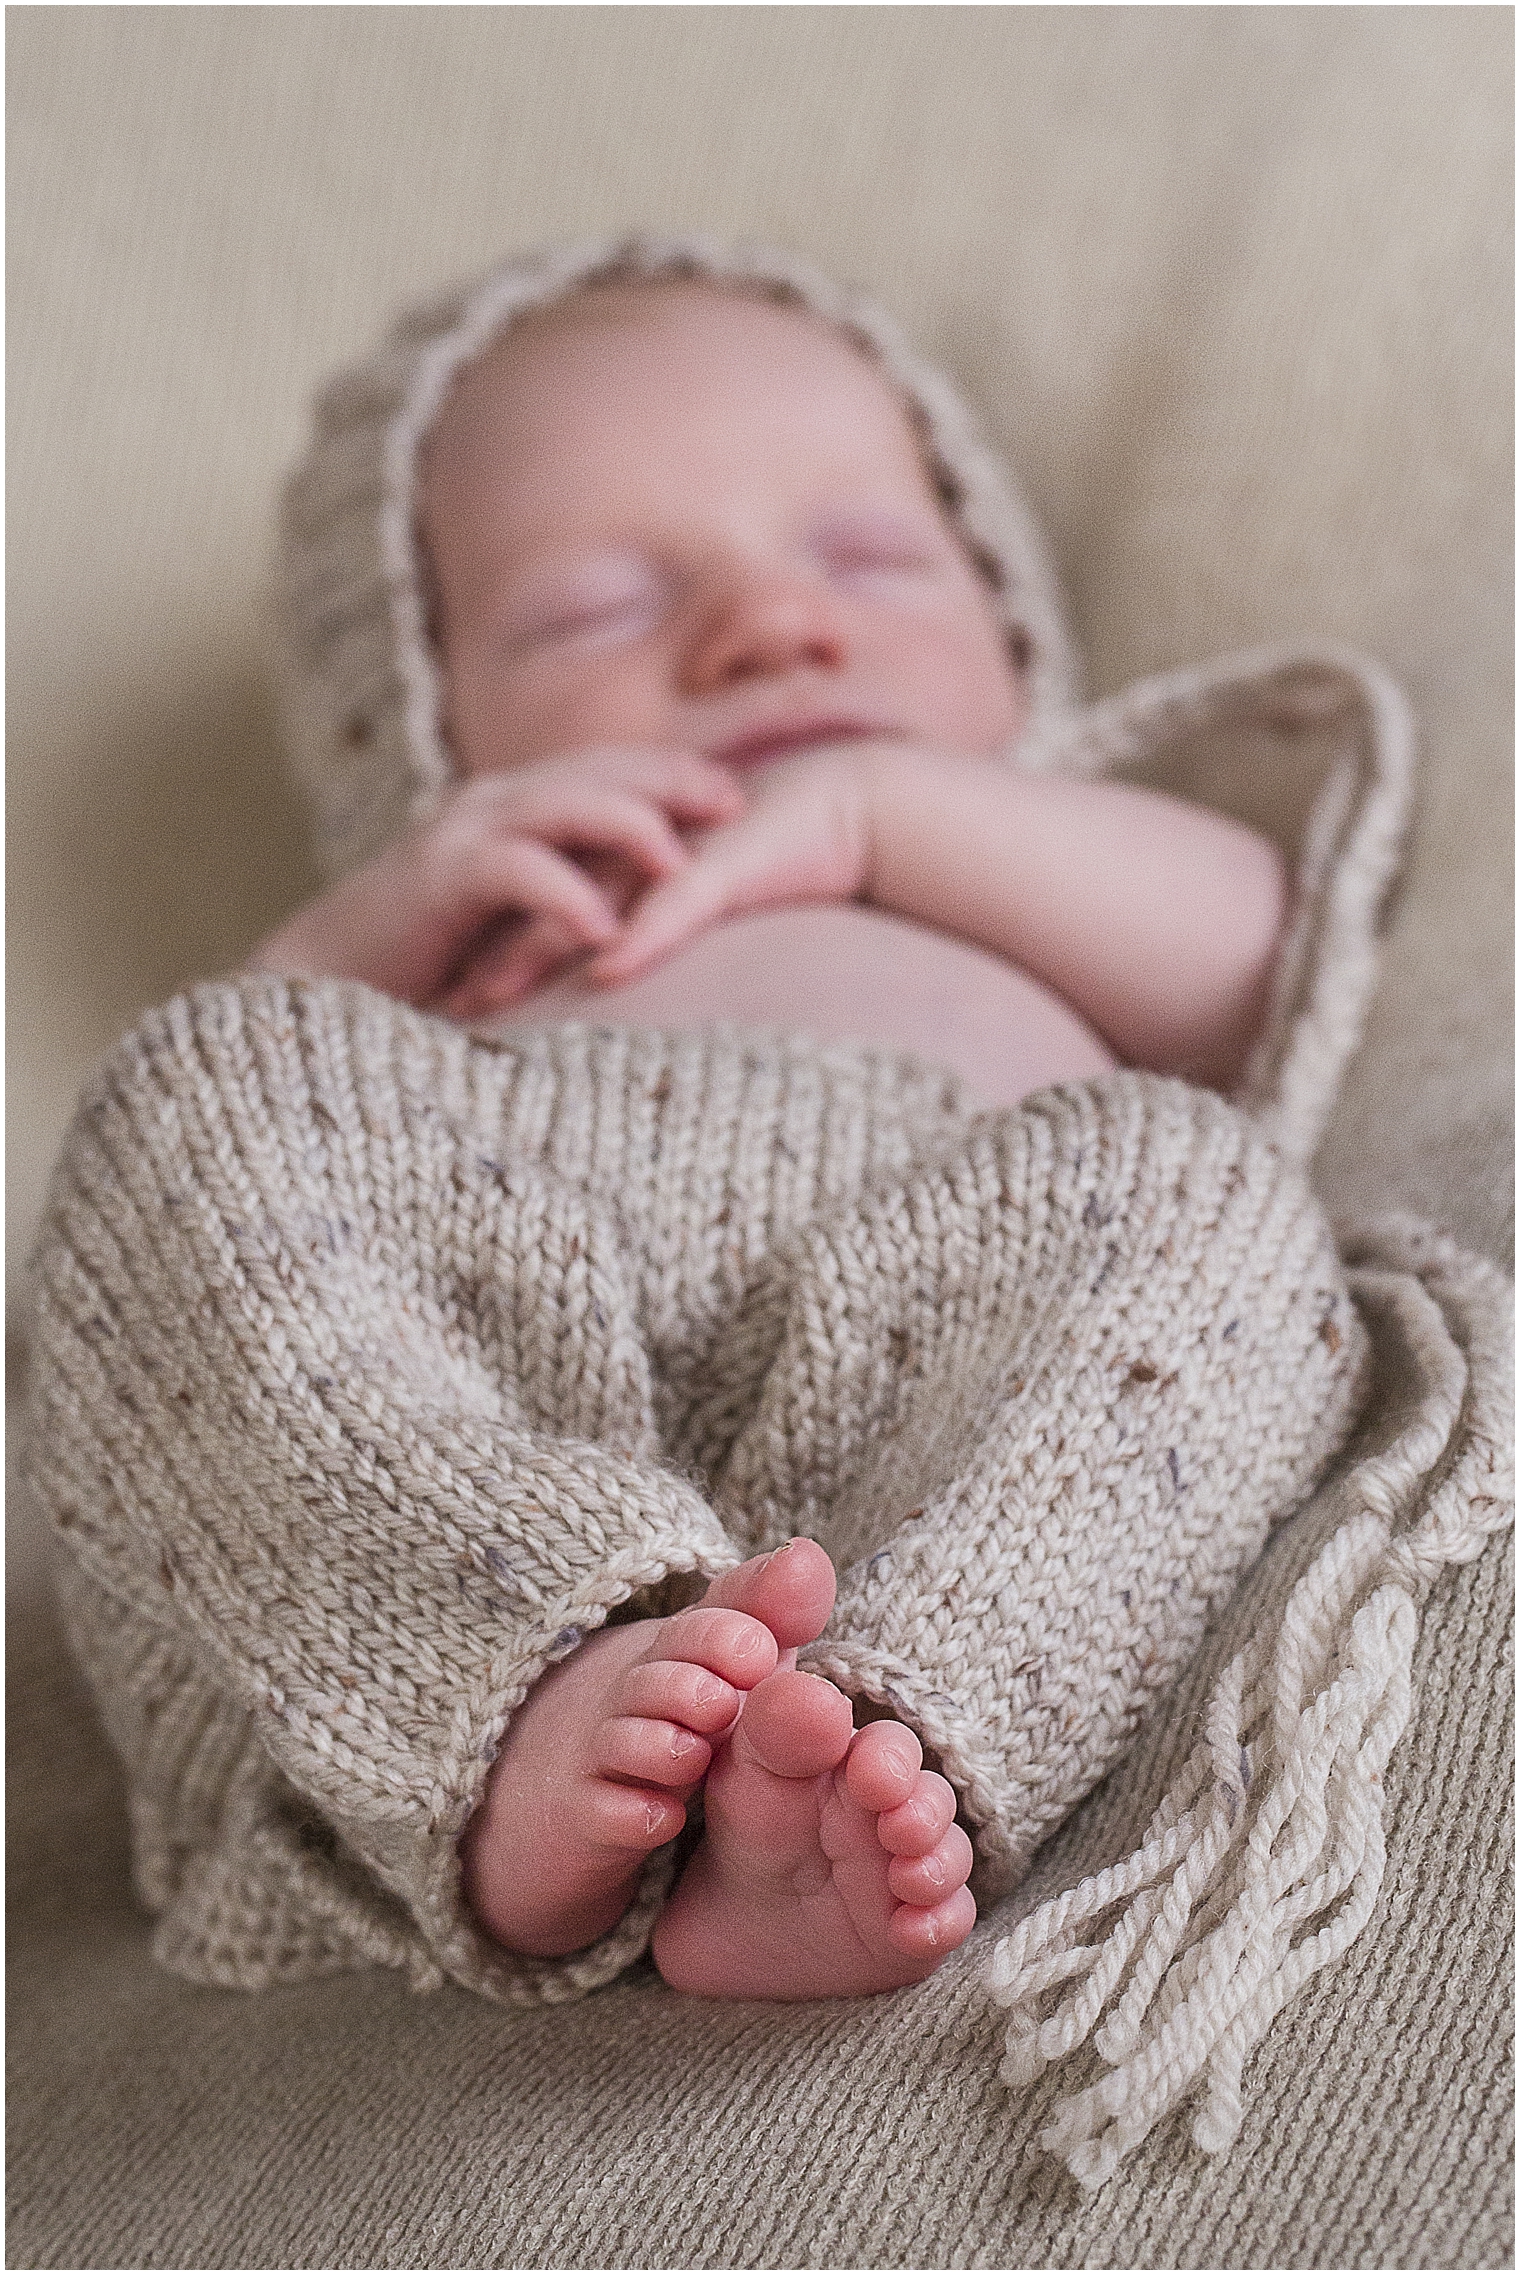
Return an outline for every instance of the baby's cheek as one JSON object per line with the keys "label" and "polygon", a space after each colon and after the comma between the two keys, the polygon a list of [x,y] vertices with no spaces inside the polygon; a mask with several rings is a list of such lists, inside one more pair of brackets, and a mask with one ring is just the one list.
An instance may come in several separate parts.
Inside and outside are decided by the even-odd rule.
{"label": "baby's cheek", "polygon": [[595,654],[562,662],[552,656],[504,663],[497,644],[450,649],[444,660],[446,738],[461,774],[471,775],[520,767],[545,759],[601,748],[659,750],[683,747],[686,741],[647,658],[619,652]]}
{"label": "baby's cheek", "polygon": [[1016,665],[1003,628],[989,617],[983,622],[975,618],[932,630],[917,644],[899,648],[890,667],[911,679],[910,704],[925,743],[987,756],[1006,750],[1021,734],[1028,713],[1027,676]]}

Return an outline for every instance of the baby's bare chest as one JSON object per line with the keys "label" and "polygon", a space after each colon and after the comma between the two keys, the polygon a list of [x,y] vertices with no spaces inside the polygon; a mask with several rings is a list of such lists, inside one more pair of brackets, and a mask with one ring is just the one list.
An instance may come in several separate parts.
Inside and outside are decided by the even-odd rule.
{"label": "baby's bare chest", "polygon": [[649,975],[617,989],[592,991],[565,981],[544,989],[499,1023],[502,1027],[569,1017],[631,1025],[689,1028],[717,1022],[804,1031],[823,1041],[851,1040],[906,1049],[961,1076],[977,1102],[1008,1106],[1045,1084],[1097,1073],[1118,1063],[1099,1037],[1058,995],[996,956],[887,912],[848,904],[769,910],[728,921],[707,932]]}

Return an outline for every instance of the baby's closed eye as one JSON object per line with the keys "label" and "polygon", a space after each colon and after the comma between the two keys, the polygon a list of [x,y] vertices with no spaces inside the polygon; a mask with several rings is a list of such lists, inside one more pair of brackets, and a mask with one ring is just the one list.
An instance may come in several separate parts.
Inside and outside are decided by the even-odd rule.
{"label": "baby's closed eye", "polygon": [[810,534],[812,551],[827,576],[848,587],[916,586],[937,581],[954,564],[953,548],[937,528],[904,515],[869,510],[853,510],[822,517]]}
{"label": "baby's closed eye", "polygon": [[665,583],[655,565],[634,555],[613,554],[592,559],[536,580],[509,600],[503,614],[503,637],[510,654],[571,643],[594,645],[640,634],[655,623],[667,602]]}

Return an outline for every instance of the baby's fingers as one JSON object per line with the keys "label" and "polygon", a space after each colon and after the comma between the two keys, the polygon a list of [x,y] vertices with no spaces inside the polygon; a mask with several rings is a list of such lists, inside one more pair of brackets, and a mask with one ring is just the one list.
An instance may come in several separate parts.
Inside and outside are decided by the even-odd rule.
{"label": "baby's fingers", "polygon": [[698,861],[651,887],[626,920],[617,939],[598,952],[585,967],[584,978],[593,985],[622,985],[656,965],[719,919],[730,908],[730,884],[714,864]]}
{"label": "baby's fingers", "polygon": [[661,783],[656,793],[668,814],[686,825],[715,824],[735,819],[745,811],[748,801],[741,785],[729,770],[705,758],[689,759],[682,756]]}
{"label": "baby's fingers", "polygon": [[604,792],[543,833],[562,848],[620,854],[650,877],[664,877],[684,865],[689,855],[669,817],[658,804],[631,794]]}
{"label": "baby's fingers", "polygon": [[734,819],[745,808],[745,796],[731,771],[694,753],[611,748],[594,749],[471,780],[456,792],[452,809],[455,820],[466,828],[502,829],[559,844],[614,846],[626,850],[669,846],[672,821],[689,827]]}
{"label": "baby's fingers", "polygon": [[492,939],[465,966],[434,1007],[446,1016],[459,1019],[478,1018],[513,1007],[585,950],[556,916],[537,916],[513,926],[505,936]]}
{"label": "baby's fingers", "polygon": [[523,837],[488,842],[477,849],[466,886],[478,923],[509,913],[557,917],[578,945],[593,946],[607,942],[617,932],[618,915],[601,889],[577,865],[549,847]]}
{"label": "baby's fingers", "polygon": [[624,791],[656,802],[670,817],[687,825],[716,823],[736,818],[747,806],[745,794],[733,772],[716,761],[690,751],[650,749],[613,749],[586,753],[579,763],[596,767],[598,788],[613,784]]}

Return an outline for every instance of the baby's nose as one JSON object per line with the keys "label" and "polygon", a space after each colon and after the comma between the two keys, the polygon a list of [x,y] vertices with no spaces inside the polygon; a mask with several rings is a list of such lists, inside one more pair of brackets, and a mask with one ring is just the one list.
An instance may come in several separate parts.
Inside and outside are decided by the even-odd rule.
{"label": "baby's nose", "polygon": [[686,659],[686,676],[692,692],[705,692],[746,679],[777,674],[802,667],[831,669],[844,662],[847,651],[846,631],[838,605],[826,585],[802,575],[756,574],[729,579],[712,597],[696,627]]}

